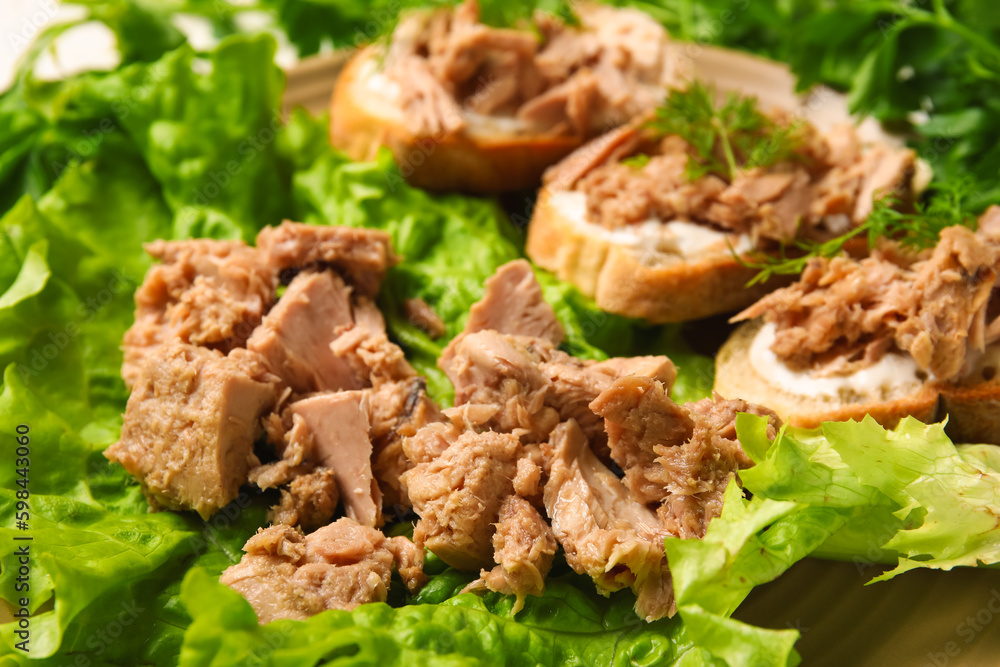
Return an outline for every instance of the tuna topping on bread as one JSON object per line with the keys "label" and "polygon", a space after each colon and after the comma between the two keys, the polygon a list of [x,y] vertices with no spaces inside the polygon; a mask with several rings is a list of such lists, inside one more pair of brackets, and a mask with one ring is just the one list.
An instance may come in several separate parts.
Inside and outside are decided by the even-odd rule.
{"label": "tuna topping on bread", "polygon": [[[962,396],[974,389],[979,395],[982,410],[990,410],[987,392],[996,391],[996,363],[1000,338],[999,300],[995,298],[1000,266],[1000,208],[992,208],[981,217],[975,232],[960,224],[944,228],[935,247],[915,252],[886,240],[870,256],[860,260],[844,256],[811,259],[798,281],[763,298],[733,319],[749,320],[720,351],[716,390],[751,397],[755,396],[794,423],[813,424],[832,418],[860,417],[867,413],[890,425],[909,412],[925,420],[935,418],[938,408],[951,416],[950,429],[974,441],[1000,442],[1000,432],[969,423],[976,415],[962,415]],[[767,379],[754,385],[752,375]]]}
{"label": "tuna topping on bread", "polygon": [[772,252],[794,242],[823,241],[840,235],[866,219],[878,197],[891,196],[900,207],[908,207],[915,189],[916,157],[911,150],[862,141],[853,126],[839,125],[824,134],[810,123],[779,110],[762,111],[755,99],[731,94],[722,106],[716,105],[714,89],[695,83],[685,91],[673,90],[655,116],[636,121],[588,144],[547,172],[529,232],[528,253],[539,264],[579,287],[606,310],[656,322],[683,321],[740,309],[766,293],[766,286],[743,287],[755,274],[734,256],[753,250]]}
{"label": "tuna topping on bread", "polygon": [[456,7],[406,13],[392,34],[388,47],[376,45],[360,51],[342,73],[332,104],[331,141],[355,159],[371,159],[379,146],[389,145],[406,178],[423,188],[497,192],[537,186],[543,170],[587,140],[656,107],[665,89],[680,83],[687,59],[670,42],[663,27],[643,12],[584,3],[574,6],[578,26],[538,11],[531,23],[514,28],[499,28],[482,23],[477,1],[469,0]]}

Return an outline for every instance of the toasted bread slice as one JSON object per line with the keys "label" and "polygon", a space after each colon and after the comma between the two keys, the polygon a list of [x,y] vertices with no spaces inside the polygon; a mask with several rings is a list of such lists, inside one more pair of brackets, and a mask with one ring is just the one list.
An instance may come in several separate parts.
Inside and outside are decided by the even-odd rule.
{"label": "toasted bread slice", "polygon": [[371,160],[382,145],[391,150],[403,176],[413,185],[431,190],[455,190],[478,194],[489,194],[536,187],[545,169],[582,145],[584,139],[578,136],[532,133],[526,124],[510,119],[491,121],[489,117],[479,116],[462,131],[433,138],[415,136],[407,129],[403,112],[396,104],[379,72],[379,52],[372,46],[357,52],[339,76],[331,104],[330,142],[354,160]]}
{"label": "toasted bread slice", "polygon": [[886,428],[894,428],[903,417],[911,416],[928,423],[937,419],[940,390],[934,383],[923,381],[906,358],[893,359],[888,355],[890,365],[868,375],[835,380],[824,378],[817,381],[809,378],[806,373],[794,374],[769,352],[768,333],[762,320],[758,319],[740,325],[717,354],[714,390],[724,397],[744,399],[772,409],[788,424],[799,427],[813,428],[825,421],[859,420],[868,414]]}
{"label": "toasted bread slice", "polygon": [[993,346],[987,348],[988,355],[960,382],[941,385],[941,404],[938,419],[948,418],[946,433],[957,443],[979,443],[1000,444],[1000,381],[998,377],[997,348]]}
{"label": "toasted bread slice", "polygon": [[[664,226],[679,230],[685,237],[699,236],[704,243],[695,243],[697,251],[689,255],[690,243],[678,243],[681,252],[659,252],[655,231],[649,223],[627,226],[648,228],[612,232],[590,221],[583,204],[564,205],[566,196],[574,194],[573,185],[593,165],[608,159],[626,143],[625,127],[592,141],[548,171],[529,228],[526,251],[535,263],[578,287],[604,310],[657,323],[684,321],[738,310],[749,305],[768,292],[790,281],[785,277],[747,288],[746,284],[757,272],[742,265],[729,249],[750,246],[745,237],[712,232],[707,227],[698,233],[685,223],[669,222]],[[721,93],[731,91],[758,97],[764,107],[780,108],[809,121],[823,132],[852,121],[843,97],[819,86],[803,98],[794,93],[795,78],[782,65],[722,49],[705,48],[691,54],[694,77],[716,86]],[[856,127],[858,139],[899,148],[901,141],[883,132],[870,118]],[[912,179],[912,191],[920,192],[929,180],[928,167],[918,159]]]}
{"label": "toasted bread slice", "polygon": [[[540,193],[529,229],[526,250],[535,263],[576,286],[603,310],[660,323],[692,320],[723,312],[738,310],[749,305],[777,286],[774,282],[743,288],[756,272],[738,263],[730,250],[730,245],[740,245],[740,237],[715,232],[684,223],[656,224],[657,228],[610,231],[585,219],[581,193],[546,189]],[[662,236],[660,227],[675,231]]]}

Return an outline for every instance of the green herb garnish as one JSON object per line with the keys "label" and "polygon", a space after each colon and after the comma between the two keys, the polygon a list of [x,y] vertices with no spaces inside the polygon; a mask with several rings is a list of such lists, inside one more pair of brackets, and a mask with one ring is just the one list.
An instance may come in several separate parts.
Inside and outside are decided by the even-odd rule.
{"label": "green herb garnish", "polygon": [[623,165],[637,169],[641,169],[647,165],[651,159],[649,155],[644,153],[640,153],[623,159],[619,162]]}
{"label": "green herb garnish", "polygon": [[733,254],[742,265],[759,271],[746,286],[765,282],[775,275],[798,275],[812,258],[832,258],[841,253],[848,242],[856,237],[866,237],[869,250],[882,238],[894,239],[907,248],[916,251],[932,247],[939,241],[941,230],[959,224],[974,229],[977,221],[962,204],[972,187],[968,180],[946,183],[935,183],[929,188],[936,194],[926,203],[916,203],[913,212],[902,212],[897,209],[900,203],[898,198],[889,196],[876,201],[870,214],[866,220],[845,234],[824,242],[797,240],[790,244],[802,254],[788,255],[788,245],[783,244],[775,255],[756,250],[741,258],[731,247]]}
{"label": "green herb garnish", "polygon": [[728,93],[722,107],[715,108],[716,89],[696,81],[686,90],[672,90],[657,111],[650,127],[664,135],[677,135],[690,144],[694,152],[687,163],[687,174],[691,181],[711,173],[716,174],[731,182],[741,170],[772,165],[792,157],[801,143],[801,123],[796,122],[786,125],[777,122],[761,111],[757,99]]}

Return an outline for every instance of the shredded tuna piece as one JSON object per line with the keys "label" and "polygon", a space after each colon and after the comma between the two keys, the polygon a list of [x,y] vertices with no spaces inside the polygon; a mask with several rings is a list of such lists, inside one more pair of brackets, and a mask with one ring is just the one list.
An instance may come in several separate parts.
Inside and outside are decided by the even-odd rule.
{"label": "shredded tuna piece", "polygon": [[675,525],[676,534],[684,538],[703,538],[710,521],[721,514],[725,489],[739,471],[752,466],[752,462],[743,450],[736,436],[735,422],[737,414],[744,413],[765,417],[768,421],[767,437],[773,440],[781,422],[773,412],[763,407],[740,400],[726,400],[716,397],[682,405],[694,425],[691,437],[683,443],[660,443],[653,445],[657,466],[648,470],[647,478],[663,485],[671,494],[658,511],[665,525]]}
{"label": "shredded tuna piece", "polygon": [[390,342],[382,330],[373,330],[360,326],[347,325],[338,328],[335,337],[329,345],[334,355],[343,360],[352,368],[356,376],[362,378],[367,386],[378,387],[385,383],[408,379],[416,376],[416,372],[406,360],[401,348]]}
{"label": "shredded tuna piece", "polygon": [[329,390],[354,389],[365,386],[349,364],[334,354],[330,347],[336,336],[335,332],[339,327],[353,325],[349,289],[340,277],[329,271],[316,273],[301,273],[294,278],[276,305],[250,337],[247,347],[262,356],[273,373],[282,378],[293,391],[300,393]]}
{"label": "shredded tuna piece", "polygon": [[[496,405],[488,422],[475,425],[504,432],[524,432],[537,441],[544,438],[558,422],[558,411],[545,403],[551,382],[540,366],[546,352],[552,351],[550,344],[540,339],[507,336],[493,331],[481,331],[454,339],[438,362],[456,388],[455,401],[457,405]],[[540,350],[540,345],[549,345],[549,350]]]}
{"label": "shredded tuna piece", "polygon": [[257,235],[256,244],[266,263],[287,284],[301,270],[319,271],[333,267],[359,296],[372,297],[377,294],[386,270],[398,262],[399,258],[393,253],[388,234],[381,231],[348,227],[315,226],[287,221],[276,227],[266,227]]}
{"label": "shredded tuna piece", "polygon": [[669,384],[676,378],[676,369],[666,357],[643,357],[596,362],[581,360],[555,349],[544,339],[506,335],[487,330],[456,337],[438,362],[456,388],[456,405],[496,406],[492,411],[480,409],[477,414],[487,417],[484,421],[474,422],[475,426],[523,434],[527,441],[542,442],[560,421],[574,418],[598,444],[604,440],[603,423],[587,406],[618,377],[637,372],[648,373]]}
{"label": "shredded tuna piece", "polygon": [[642,12],[581,3],[576,9],[581,25],[573,28],[552,17],[540,14],[534,19],[538,32],[496,28],[479,23],[480,8],[476,0],[467,0],[453,9],[413,12],[399,21],[385,60],[385,75],[399,87],[398,102],[415,136],[440,137],[465,130],[469,113],[519,119],[536,132],[592,137],[654,107],[667,86],[676,85],[687,72],[687,61],[669,42],[663,27]]}
{"label": "shredded tuna piece", "polygon": [[417,327],[429,335],[433,340],[443,336],[448,332],[445,324],[442,320],[425,300],[418,298],[412,298],[404,301],[404,313],[408,320]]}
{"label": "shredded tuna piece", "polygon": [[543,180],[545,186],[555,189],[570,189],[583,177],[599,165],[616,161],[635,152],[645,139],[641,127],[649,118],[643,117],[624,126],[614,129],[587,143],[586,150],[578,149],[546,171]]}
{"label": "shredded tuna piece", "polygon": [[[787,241],[793,238],[824,239],[841,225],[861,223],[868,215],[876,198],[893,196],[906,206],[911,198],[916,156],[912,151],[877,145],[862,148],[852,127],[838,127],[825,136],[807,125],[796,157],[768,167],[745,168],[730,182],[712,173],[692,180],[687,175],[687,164],[694,150],[677,135],[657,139],[652,131],[636,126],[614,140],[627,150],[592,149],[587,145],[565,160],[572,167],[558,167],[547,177],[563,188],[572,188],[586,195],[588,220],[612,229],[651,220],[692,222],[730,233],[749,234],[758,243]],[[637,154],[648,156],[648,160],[642,167],[623,164],[620,159]]]}
{"label": "shredded tuna piece", "polygon": [[187,241],[156,241],[145,246],[147,252],[161,263],[152,267],[135,294],[135,322],[125,335],[123,346],[124,354],[123,377],[129,386],[137,382],[142,359],[160,344],[173,340],[218,349],[223,352],[243,346],[273,301],[275,286],[274,274],[260,260],[255,250],[238,241],[219,241],[199,239]]}
{"label": "shredded tuna piece", "polygon": [[444,422],[430,423],[411,436],[403,439],[403,450],[409,460],[415,464],[428,463],[442,455],[458,438],[461,432],[454,424]]}
{"label": "shredded tuna piece", "polygon": [[631,496],[619,479],[599,461],[587,446],[586,438],[573,421],[562,423],[553,433],[551,443],[551,469],[544,493],[545,508],[550,518],[553,531],[565,554],[567,562],[575,571],[589,575],[603,594],[630,587],[637,595],[636,612],[650,620],[673,614],[675,610],[669,574],[666,569],[663,541],[668,532],[662,528],[657,515]]}
{"label": "shredded tuna piece", "polygon": [[247,542],[241,562],[227,569],[219,580],[242,595],[252,604],[261,624],[280,619],[303,619],[327,609],[351,610],[366,602],[385,601],[393,568],[397,568],[409,589],[414,592],[426,581],[422,573],[423,552],[404,537],[387,538],[379,531],[361,526],[349,519],[341,519],[306,536],[286,525],[277,525],[260,531]]}
{"label": "shredded tuna piece", "polygon": [[372,468],[382,492],[384,505],[393,506],[400,510],[411,507],[402,480],[402,475],[413,466],[403,449],[404,439],[415,434],[426,426],[440,421],[443,417],[437,406],[426,394],[426,379],[415,376],[406,380],[383,384],[370,392],[369,406],[371,413],[371,434],[374,450]]}
{"label": "shredded tuna piece", "polygon": [[280,504],[269,513],[269,521],[273,524],[282,524],[301,527],[305,530],[314,529],[328,524],[333,516],[339,500],[335,473],[330,469],[321,467],[310,473],[299,475],[292,479],[287,489],[282,489]]}
{"label": "shredded tuna piece", "polygon": [[873,252],[871,256],[860,260],[844,257],[812,260],[797,283],[770,294],[733,319],[738,320],[762,316],[776,325],[776,338],[771,350],[790,368],[824,374],[849,374],[876,362],[893,349],[911,355],[919,367],[941,380],[954,380],[963,373],[969,352],[981,352],[987,342],[987,314],[1000,270],[1000,231],[987,218],[995,213],[986,212],[985,223],[977,234],[959,225],[944,229],[936,247],[917,256],[904,254],[891,245]]}
{"label": "shredded tuna piece", "polygon": [[237,350],[228,356],[209,349],[174,342],[161,345],[149,352],[138,367],[134,386],[127,405],[120,440],[105,451],[105,456],[119,463],[141,482],[152,506],[195,510],[205,519],[234,499],[251,468],[259,463],[253,452],[253,442],[259,430],[258,420],[276,401],[275,379],[267,373],[259,358],[245,350]]}
{"label": "shredded tuna piece", "polygon": [[667,397],[663,384],[651,378],[631,375],[617,380],[592,403],[593,409],[605,418],[612,458],[623,468],[626,477],[620,481],[587,447],[583,434],[574,421],[565,422],[553,431],[548,453],[549,475],[543,497],[555,534],[572,568],[593,578],[599,590],[608,592],[629,586],[637,594],[636,612],[649,621],[674,613],[671,581],[662,546],[664,537],[702,538],[711,519],[720,514],[724,489],[740,470],[753,464],[741,448],[735,434],[735,417],[740,411],[768,417],[771,437],[779,425],[776,415],[765,409],[742,401],[727,401],[717,397],[679,406]]}
{"label": "shredded tuna piece", "polygon": [[503,498],[512,495],[517,460],[522,452],[520,441],[513,435],[493,432],[474,433],[470,431],[462,434],[439,456],[430,462],[418,464],[405,475],[405,482],[414,509],[420,517],[414,531],[414,541],[419,545],[425,546],[447,563],[458,569],[474,570],[493,565],[491,541]]}
{"label": "shredded tuna piece", "polygon": [[518,458],[516,466],[516,472],[514,480],[514,489],[517,494],[524,498],[533,499],[540,493],[542,473],[541,467],[529,457]]}
{"label": "shredded tuna piece", "polygon": [[515,260],[500,267],[485,283],[485,293],[483,298],[471,306],[464,332],[469,333],[485,330],[494,330],[501,333],[540,338],[544,339],[557,346],[564,340],[565,333],[552,308],[543,298],[542,291],[527,260]]}
{"label": "shredded tuna piece", "polygon": [[658,445],[675,446],[687,441],[693,433],[694,422],[684,409],[669,398],[663,385],[649,378],[638,376],[629,376],[617,381],[595,399],[590,405],[593,411],[605,419],[611,457],[625,471],[625,483],[636,498],[645,503],[662,502],[669,494],[667,488],[656,480],[653,471],[659,468],[654,447]]}
{"label": "shredded tuna piece", "polygon": [[324,466],[332,470],[338,487],[346,516],[365,526],[378,526],[381,522],[381,493],[372,471],[372,448],[367,394],[362,391],[341,391],[343,392],[318,394],[291,404],[289,410],[293,416],[299,415],[312,434],[316,459]]}
{"label": "shredded tuna piece", "polygon": [[501,506],[495,533],[493,537],[494,559],[498,564],[490,571],[482,570],[480,578],[466,587],[465,591],[486,589],[508,595],[516,595],[516,601],[512,611],[515,614],[522,609],[526,595],[540,596],[544,591],[544,580],[550,569],[558,546],[550,527],[529,502],[517,496],[508,496]]}
{"label": "shredded tuna piece", "polygon": [[275,447],[280,460],[256,467],[249,472],[248,480],[262,489],[276,488],[289,483],[298,476],[310,473],[316,466],[315,447],[311,431],[301,415],[294,415],[287,408],[281,416],[273,412],[265,419],[264,423],[268,441]]}

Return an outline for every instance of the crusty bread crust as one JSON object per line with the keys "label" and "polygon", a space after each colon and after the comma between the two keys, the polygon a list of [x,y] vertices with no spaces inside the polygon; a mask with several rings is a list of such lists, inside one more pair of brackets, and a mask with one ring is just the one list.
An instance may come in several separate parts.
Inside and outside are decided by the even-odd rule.
{"label": "crusty bread crust", "polygon": [[572,283],[595,300],[598,307],[609,312],[659,323],[686,321],[738,310],[748,306],[779,285],[775,281],[746,288],[746,284],[757,272],[739,264],[728,249],[692,261],[655,255],[645,262],[641,252],[588,230],[583,221],[572,221],[551,202],[551,191],[546,188],[540,192],[529,228],[526,249],[528,255],[539,266],[554,273],[561,279]]}
{"label": "crusty bread crust", "polygon": [[977,443],[1000,444],[1000,382],[993,380],[971,385],[941,385],[941,404],[938,419],[948,418],[946,432],[955,443]]}
{"label": "crusty bread crust", "polygon": [[492,194],[537,187],[544,170],[582,145],[584,138],[565,135],[541,134],[475,134],[465,131],[439,137],[420,137],[411,133],[404,124],[401,110],[387,107],[387,101],[377,99],[361,75],[367,68],[365,63],[379,55],[371,46],[358,52],[347,64],[338,79],[331,103],[330,141],[333,146],[343,151],[353,160],[372,160],[380,146],[387,146],[392,152],[402,174],[412,185],[430,190]]}
{"label": "crusty bread crust", "polygon": [[739,398],[771,408],[789,425],[813,429],[825,421],[859,420],[868,414],[885,428],[894,428],[903,417],[912,416],[926,423],[934,421],[938,413],[939,389],[930,383],[924,384],[915,392],[882,400],[876,397],[856,403],[845,403],[835,398],[820,398],[791,392],[773,384],[768,378],[760,374],[750,361],[750,347],[764,321],[757,319],[740,326],[724,344],[717,355],[714,390],[725,398]]}

